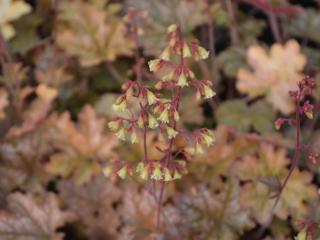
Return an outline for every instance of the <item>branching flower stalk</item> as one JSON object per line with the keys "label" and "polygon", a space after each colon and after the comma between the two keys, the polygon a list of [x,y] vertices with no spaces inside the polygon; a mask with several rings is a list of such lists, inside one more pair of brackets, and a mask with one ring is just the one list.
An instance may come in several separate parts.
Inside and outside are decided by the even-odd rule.
{"label": "branching flower stalk", "polygon": [[305,98],[312,95],[312,90],[314,86],[314,79],[308,76],[298,83],[298,90],[289,92],[290,97],[294,99],[296,106],[296,113],[294,119],[288,119],[280,118],[276,120],[275,125],[276,129],[278,130],[286,123],[290,125],[294,125],[296,129],[295,147],[295,151],[293,159],[288,173],[280,187],[279,191],[276,196],[274,204],[272,208],[272,213],[274,212],[280,200],[282,194],[293,172],[298,165],[302,150],[308,151],[308,156],[314,163],[318,157],[318,153],[310,146],[305,145],[301,144],[301,120],[303,116],[305,116],[310,119],[313,119],[313,110],[314,106]]}
{"label": "branching flower stalk", "polygon": [[[116,111],[123,112],[123,116],[115,117],[109,124],[109,128],[114,131],[117,137],[122,140],[129,140],[133,145],[143,138],[144,154],[143,159],[136,161],[129,161],[120,159],[109,165],[104,169],[104,173],[108,175],[112,174],[121,178],[126,178],[127,175],[132,176],[135,174],[143,180],[151,180],[159,182],[160,186],[160,191],[158,199],[157,216],[157,228],[160,229],[160,215],[163,196],[164,192],[165,182],[176,180],[181,178],[183,174],[187,174],[186,161],[189,155],[204,152],[204,147],[208,147],[215,143],[215,139],[212,131],[204,128],[195,130],[191,133],[178,129],[178,123],[180,119],[179,110],[181,95],[185,88],[191,86],[196,90],[197,98],[203,98],[208,99],[212,98],[215,94],[211,87],[211,82],[207,80],[197,80],[194,74],[188,66],[185,60],[187,58],[192,58],[197,61],[207,58],[209,54],[205,49],[201,47],[195,39],[189,42],[183,37],[179,26],[175,25],[171,25],[168,29],[167,42],[167,47],[164,49],[159,58],[149,61],[149,67],[150,71],[155,73],[159,80],[153,88],[145,84],[141,80],[141,67],[138,72],[140,62],[139,54],[137,57],[136,71],[136,81],[128,80],[122,86],[124,93],[118,97],[113,107]],[[149,131],[154,131],[168,141],[165,148],[154,146],[161,154],[160,159],[150,159],[147,154],[147,135]],[[187,144],[184,149],[175,149],[175,139],[178,137],[186,139]],[[163,97],[171,95],[171,99]]]}

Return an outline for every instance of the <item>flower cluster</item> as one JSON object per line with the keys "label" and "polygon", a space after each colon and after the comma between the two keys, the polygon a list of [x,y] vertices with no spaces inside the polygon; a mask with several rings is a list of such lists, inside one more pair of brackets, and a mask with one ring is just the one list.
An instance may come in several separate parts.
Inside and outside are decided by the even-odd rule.
{"label": "flower cluster", "polygon": [[[126,81],[122,86],[123,93],[117,99],[113,106],[114,110],[127,113],[128,117],[122,117],[118,116],[109,122],[109,128],[116,133],[117,137],[122,140],[128,140],[133,144],[142,139],[144,147],[144,159],[133,164],[122,160],[116,161],[114,165],[106,167],[104,172],[107,174],[113,173],[121,178],[124,178],[135,173],[141,178],[145,180],[150,179],[168,181],[178,179],[187,172],[185,162],[177,157],[185,158],[187,153],[191,154],[204,152],[204,147],[208,147],[216,142],[212,131],[205,129],[199,129],[191,133],[186,133],[176,128],[180,118],[179,111],[180,100],[183,89],[188,86],[193,86],[197,93],[197,98],[202,98],[207,99],[212,98],[215,94],[211,87],[211,83],[207,80],[196,80],[195,75],[186,63],[185,58],[192,58],[197,61],[208,58],[209,53],[195,40],[188,42],[181,34],[180,27],[173,25],[168,28],[167,42],[167,46],[160,55],[159,58],[149,61],[149,70],[160,78],[153,88],[142,83],[141,79],[136,81],[130,80]],[[162,134],[166,138],[168,143],[166,149],[158,149],[163,155],[161,159],[149,159],[147,155],[146,140],[148,131],[157,131],[158,134]],[[181,155],[177,154],[174,148],[174,139],[179,136],[184,137],[193,145],[180,151]],[[167,98],[163,97],[166,90],[172,92],[172,98]]]}
{"label": "flower cluster", "polygon": [[[275,127],[278,131],[285,123],[299,127],[300,121],[300,116],[305,116],[309,119],[313,119],[313,108],[314,108],[313,104],[311,104],[309,100],[306,100],[306,98],[312,96],[312,91],[315,85],[314,78],[308,76],[298,83],[298,89],[295,91],[289,91],[289,93],[290,97],[294,99],[296,103],[296,112],[299,116],[295,119],[291,119],[279,118],[275,121]],[[314,164],[319,156],[319,155],[313,148],[308,146],[304,146],[308,151],[308,157]],[[298,118],[299,122],[296,122]]]}

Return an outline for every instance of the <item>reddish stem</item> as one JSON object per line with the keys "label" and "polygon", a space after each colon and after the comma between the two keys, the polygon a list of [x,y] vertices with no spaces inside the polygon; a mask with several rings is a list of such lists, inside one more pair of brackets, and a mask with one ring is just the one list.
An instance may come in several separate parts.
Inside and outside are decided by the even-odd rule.
{"label": "reddish stem", "polygon": [[226,0],[227,10],[228,14],[230,18],[230,33],[231,37],[232,45],[237,45],[239,42],[239,36],[237,28],[237,24],[235,14],[233,5],[231,0]]}
{"label": "reddish stem", "polygon": [[275,41],[280,42],[281,44],[282,40],[282,39],[279,26],[277,17],[276,16],[273,12],[269,12],[268,14],[269,22],[271,28]]}
{"label": "reddish stem", "polygon": [[301,121],[301,113],[300,100],[301,96],[299,91],[299,96],[297,97],[296,104],[296,112],[295,116],[296,130],[296,136],[295,151],[291,166],[287,175],[283,183],[280,188],[280,190],[275,201],[273,206],[271,212],[274,213],[275,209],[279,202],[283,192],[293,172],[297,166],[300,158],[301,150],[300,138],[301,132],[301,125],[300,127]]}
{"label": "reddish stem", "polygon": [[[161,182],[159,198],[158,204],[157,217],[157,228],[159,231],[160,227],[160,216],[162,203],[164,190],[165,184],[166,183],[162,180]],[[171,139],[170,140],[169,145],[166,151],[167,157],[166,155],[166,160],[165,164],[167,168],[168,167],[171,161],[173,149],[174,138],[173,138]],[[180,87],[179,87],[174,97],[173,98],[174,106],[176,106],[176,110],[178,111],[179,109],[181,93],[182,88]],[[183,69],[184,65],[183,48],[183,47],[181,43],[180,50],[180,65]],[[182,43],[183,41],[180,29],[179,27],[178,31],[179,37],[179,41]],[[176,130],[177,124],[177,123],[175,120],[173,124],[173,129]]]}

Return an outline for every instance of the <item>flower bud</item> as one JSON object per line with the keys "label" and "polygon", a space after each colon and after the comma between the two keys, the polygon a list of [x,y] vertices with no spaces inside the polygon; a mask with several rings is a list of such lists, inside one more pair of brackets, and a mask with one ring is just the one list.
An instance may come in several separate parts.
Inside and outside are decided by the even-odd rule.
{"label": "flower bud", "polygon": [[164,181],[172,181],[173,179],[173,177],[172,177],[169,169],[168,168],[164,168]]}
{"label": "flower bud", "polygon": [[120,103],[116,103],[112,105],[113,110],[115,111],[124,112],[127,108],[127,104],[126,100],[121,101]]}
{"label": "flower bud", "polygon": [[142,116],[140,114],[138,118],[137,124],[139,128],[143,128],[144,126],[144,121]]}
{"label": "flower bud", "polygon": [[198,154],[204,154],[204,151],[202,146],[200,145],[202,144],[196,143],[195,149],[195,153]]}
{"label": "flower bud", "polygon": [[170,49],[168,46],[167,49],[166,47],[160,56],[160,59],[166,60],[170,60]]}
{"label": "flower bud", "polygon": [[147,100],[149,105],[151,105],[157,102],[158,100],[158,98],[153,94],[155,93],[153,93],[149,90],[147,90]]}
{"label": "flower bud", "polygon": [[168,138],[171,139],[176,137],[178,133],[177,131],[176,131],[172,128],[168,126],[167,126],[166,130],[167,132]]}
{"label": "flower bud", "polygon": [[142,179],[147,180],[148,178],[148,169],[146,165],[142,162],[140,162],[137,166],[136,168],[136,172],[140,174],[139,175]]}
{"label": "flower bud", "polygon": [[175,108],[174,111],[174,115],[173,113],[174,119],[177,123],[178,122],[180,118],[179,113]]}
{"label": "flower bud", "polygon": [[117,174],[120,178],[125,179],[125,178],[127,174],[127,166],[123,166],[117,173]]}
{"label": "flower bud", "polygon": [[121,140],[125,141],[126,140],[125,133],[125,129],[124,128],[120,128],[116,133],[116,136]]}
{"label": "flower bud", "polygon": [[183,46],[183,56],[184,58],[191,57],[191,51],[187,43],[184,43]]}
{"label": "flower bud", "polygon": [[308,117],[306,118],[313,119],[313,112],[311,111],[307,111],[306,113],[305,111],[305,115]]}
{"label": "flower bud", "polygon": [[175,24],[170,25],[167,29],[168,34],[169,33],[173,32],[177,30],[177,25]]}
{"label": "flower bud", "polygon": [[316,163],[318,158],[319,158],[319,154],[313,149],[309,149],[308,153],[308,157],[312,162],[313,163],[315,164]]}
{"label": "flower bud", "polygon": [[155,72],[159,70],[160,69],[162,60],[158,59],[153,59],[155,60],[151,60],[148,62],[149,68],[151,72]]}
{"label": "flower bud", "polygon": [[193,78],[191,79],[195,78],[195,76],[193,72],[188,68],[185,68],[186,75],[190,78]]}
{"label": "flower bud", "polygon": [[136,167],[136,172],[138,173],[142,171],[144,171],[142,170],[146,167],[144,163],[143,162],[139,162]]}
{"label": "flower bud", "polygon": [[202,95],[199,88],[197,88],[196,95],[196,99],[197,101],[201,100],[201,95]]}
{"label": "flower bud", "polygon": [[206,99],[211,98],[217,94],[208,86],[206,84],[204,87],[204,96]]}
{"label": "flower bud", "polygon": [[195,147],[189,147],[185,148],[185,150],[188,154],[193,155],[194,155],[196,151]]}
{"label": "flower bud", "polygon": [[214,144],[215,143],[215,139],[214,134],[210,131],[206,129],[205,131],[202,131],[201,136],[204,141],[204,142],[208,147]]}
{"label": "flower bud", "polygon": [[166,82],[169,81],[173,80],[174,76],[174,71],[170,71],[170,72],[162,77],[162,80]]}
{"label": "flower bud", "polygon": [[293,98],[297,98],[298,96],[298,91],[289,91],[289,96]]}
{"label": "flower bud", "polygon": [[149,114],[148,117],[148,124],[149,128],[153,129],[157,127],[158,127],[158,123],[156,119],[153,115]]}
{"label": "flower bud", "polygon": [[169,123],[168,109],[166,107],[162,112],[158,118],[158,120],[164,123]]}
{"label": "flower bud", "polygon": [[309,103],[309,101],[306,101],[303,106],[303,111],[305,114],[309,119],[313,119],[313,108],[314,108],[312,104]]}
{"label": "flower bud", "polygon": [[181,179],[182,177],[182,176],[177,169],[176,171],[175,169],[174,175],[172,180]]}
{"label": "flower bud", "polygon": [[109,165],[103,168],[103,174],[107,177],[109,177],[111,175],[112,171],[112,167]]}
{"label": "flower bud", "polygon": [[162,180],[163,178],[163,173],[162,173],[160,164],[157,163],[157,165],[156,163],[153,171],[151,175],[151,179],[158,180]]}
{"label": "flower bud", "polygon": [[134,144],[138,142],[138,139],[136,131],[133,130],[131,134],[131,135],[130,139],[132,144]]}
{"label": "flower bud", "polygon": [[111,121],[108,123],[108,127],[113,131],[117,131],[119,129],[120,125],[119,121]]}
{"label": "flower bud", "polygon": [[198,52],[200,59],[207,59],[209,55],[209,52],[205,49],[204,48],[199,46],[198,48]]}
{"label": "flower bud", "polygon": [[184,75],[183,70],[180,74],[177,85],[183,87],[188,86],[188,84],[185,74]]}
{"label": "flower bud", "polygon": [[280,130],[281,126],[282,127],[285,122],[286,121],[282,118],[278,118],[275,122],[274,125],[275,123],[275,128],[276,130]]}

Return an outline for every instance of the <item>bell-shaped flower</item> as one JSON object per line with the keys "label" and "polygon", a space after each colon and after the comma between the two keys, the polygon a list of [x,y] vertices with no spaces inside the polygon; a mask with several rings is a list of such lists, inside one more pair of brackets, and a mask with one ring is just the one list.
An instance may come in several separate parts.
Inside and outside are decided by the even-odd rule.
{"label": "bell-shaped flower", "polygon": [[117,174],[120,178],[125,179],[127,175],[127,166],[123,166],[117,173]]}
{"label": "bell-shaped flower", "polygon": [[209,87],[210,86],[204,85],[204,86],[204,96],[206,99],[211,98],[217,94]]}
{"label": "bell-shaped flower", "polygon": [[171,174],[169,169],[168,168],[164,168],[164,181],[172,181],[173,179],[172,175]]}
{"label": "bell-shaped flower", "polygon": [[149,114],[148,117],[148,124],[149,128],[153,129],[157,127],[158,127],[159,124],[158,123],[155,117],[151,114]]}
{"label": "bell-shaped flower", "polygon": [[112,120],[114,121],[111,121],[108,123],[108,127],[113,131],[117,131],[119,129],[120,125],[119,121],[118,121]]}
{"label": "bell-shaped flower", "polygon": [[116,136],[121,140],[125,141],[126,139],[125,129],[124,128],[120,128],[116,133]]}
{"label": "bell-shaped flower", "polygon": [[169,139],[175,138],[177,136],[178,132],[171,127],[167,126],[166,128],[167,134]]}
{"label": "bell-shaped flower", "polygon": [[149,68],[151,72],[155,72],[159,70],[160,69],[162,60],[160,59],[153,59],[155,60],[151,60],[148,62]]}
{"label": "bell-shaped flower", "polygon": [[168,109],[166,108],[165,107],[158,118],[158,120],[164,123],[169,123],[169,120]]}
{"label": "bell-shaped flower", "polygon": [[187,78],[186,77],[183,71],[182,71],[179,76],[177,84],[178,86],[183,87],[188,86]]}
{"label": "bell-shaped flower", "polygon": [[158,99],[155,95],[154,93],[149,90],[147,90],[147,101],[149,105],[151,105],[155,104],[158,100]]}
{"label": "bell-shaped flower", "polygon": [[183,56],[184,58],[191,57],[191,51],[187,43],[184,43],[183,46]]}
{"label": "bell-shaped flower", "polygon": [[163,178],[163,173],[162,173],[160,164],[156,163],[158,164],[155,164],[154,169],[151,175],[151,179],[158,180],[162,180]]}

